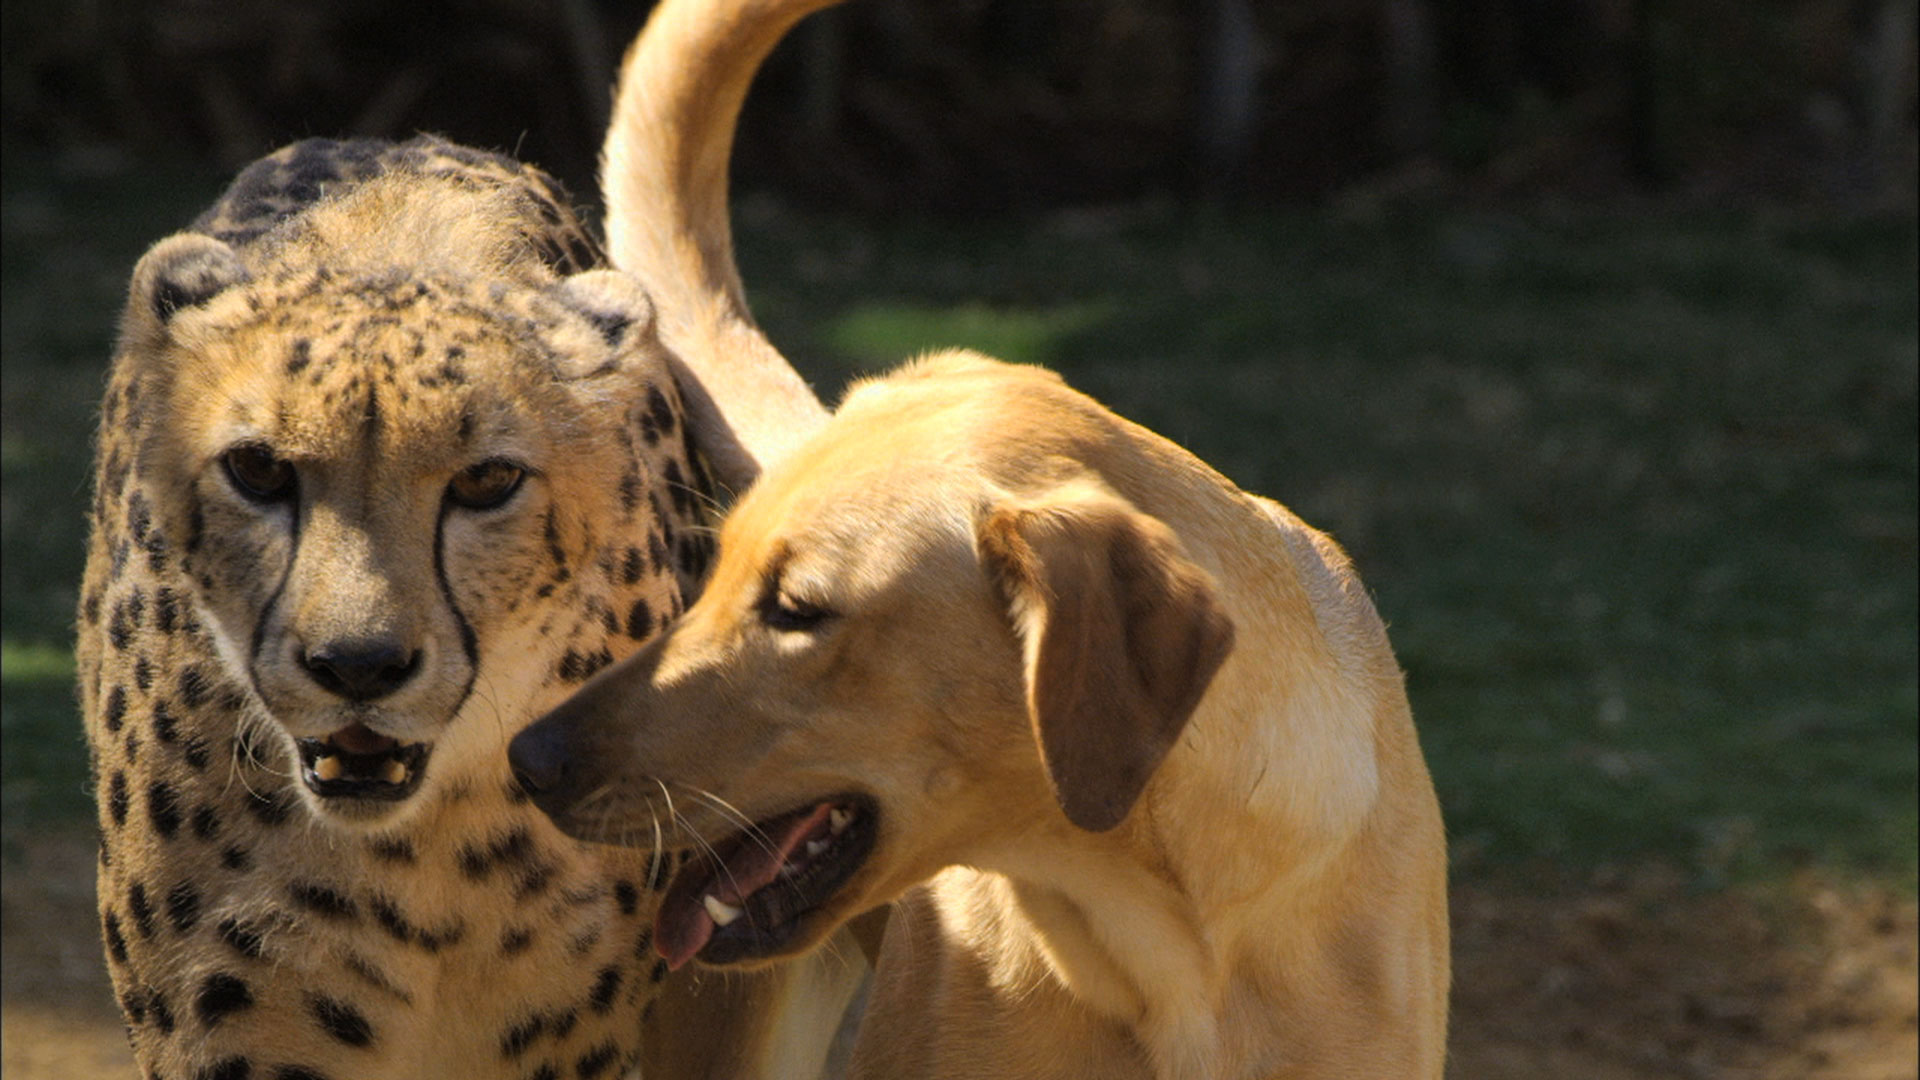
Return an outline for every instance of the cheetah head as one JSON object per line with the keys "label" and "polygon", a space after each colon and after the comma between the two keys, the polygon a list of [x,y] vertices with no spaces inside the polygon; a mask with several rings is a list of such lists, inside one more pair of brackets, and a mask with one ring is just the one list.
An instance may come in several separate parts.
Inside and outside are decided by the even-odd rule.
{"label": "cheetah head", "polygon": [[472,278],[277,260],[258,270],[217,239],[185,233],[158,244],[137,267],[123,333],[123,355],[142,358],[128,395],[138,471],[155,506],[155,527],[175,551],[224,664],[251,693],[250,719],[321,820],[357,828],[392,828],[438,792],[504,773],[504,745],[528,716],[565,693],[555,667],[609,659],[624,606],[653,589],[658,611],[674,602],[673,574],[660,565],[609,572],[611,543],[658,528],[650,421],[671,381],[643,291],[613,270],[556,278],[543,270]]}

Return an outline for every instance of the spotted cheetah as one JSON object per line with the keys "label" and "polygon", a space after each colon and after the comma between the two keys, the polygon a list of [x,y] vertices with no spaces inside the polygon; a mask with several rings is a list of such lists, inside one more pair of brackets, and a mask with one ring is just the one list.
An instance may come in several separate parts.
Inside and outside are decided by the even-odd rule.
{"label": "spotted cheetah", "polygon": [[[589,845],[562,836],[510,780],[504,746],[526,721],[654,634],[689,603],[710,558],[711,458],[726,485],[745,484],[762,458],[819,423],[824,411],[745,315],[725,228],[725,156],[740,102],[687,88],[746,83],[767,50],[735,47],[759,6],[667,0],[627,62],[607,158],[630,170],[687,159],[682,139],[722,148],[625,213],[622,230],[696,240],[631,256],[662,309],[630,274],[607,268],[560,186],[537,168],[426,136],[406,142],[305,140],[251,165],[191,228],[157,243],[136,265],[101,412],[78,645],[80,696],[95,774],[100,832],[99,913],[110,972],[144,1076],[181,1080],[615,1076],[646,1063],[650,1075],[810,1075],[863,968],[733,977],[669,974],[650,944],[653,906],[674,860],[660,850]],[[632,99],[643,85],[684,106],[667,117]],[[690,210],[713,189],[723,193],[713,213]]]}

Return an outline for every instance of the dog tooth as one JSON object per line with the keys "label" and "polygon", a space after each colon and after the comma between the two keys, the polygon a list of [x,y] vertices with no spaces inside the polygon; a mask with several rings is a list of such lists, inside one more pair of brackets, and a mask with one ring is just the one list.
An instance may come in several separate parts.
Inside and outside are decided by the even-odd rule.
{"label": "dog tooth", "polygon": [[727,926],[740,917],[743,912],[743,908],[729,905],[710,894],[703,897],[703,907],[716,926],[721,927]]}
{"label": "dog tooth", "polygon": [[330,781],[339,779],[343,772],[342,762],[335,756],[329,754],[316,758],[313,766],[315,775],[322,781]]}
{"label": "dog tooth", "polygon": [[806,843],[806,854],[810,857],[816,857],[823,853],[828,847],[828,842],[824,840],[813,840]]}
{"label": "dog tooth", "polygon": [[842,832],[852,820],[852,810],[836,807],[830,810],[829,820],[831,832],[836,835]]}
{"label": "dog tooth", "polygon": [[393,784],[402,784],[408,779],[409,771],[406,765],[397,759],[390,759],[386,762],[383,772],[383,779],[387,782]]}

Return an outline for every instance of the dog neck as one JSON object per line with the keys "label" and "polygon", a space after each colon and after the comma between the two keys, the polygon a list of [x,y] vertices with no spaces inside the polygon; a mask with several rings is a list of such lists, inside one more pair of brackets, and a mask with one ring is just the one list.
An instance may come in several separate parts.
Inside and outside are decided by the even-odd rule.
{"label": "dog neck", "polygon": [[[1109,833],[1085,833],[1062,820],[1015,841],[1002,859],[982,860],[1003,882],[969,882],[966,889],[994,889],[1023,922],[997,929],[1003,945],[1022,938],[1029,964],[1083,1008],[1127,1028],[1150,1059],[1154,1075],[1165,1078],[1274,1075],[1297,1048],[1315,1041],[1310,1016],[1293,1011],[1332,993],[1352,944],[1318,939],[1310,928],[1327,926],[1314,912],[1337,904],[1342,883],[1330,872],[1373,814],[1380,788],[1379,710],[1400,698],[1397,671],[1356,671],[1327,661],[1323,626],[1310,615],[1286,625],[1251,626],[1278,618],[1269,610],[1233,611],[1246,641],[1292,642],[1291,656],[1243,652],[1224,664],[1187,729],[1126,821]],[[1353,602],[1309,532],[1287,536],[1294,564],[1280,571],[1292,580],[1228,594],[1263,596],[1288,587],[1311,594],[1315,603],[1293,606],[1300,613]],[[1344,633],[1365,632],[1370,620],[1349,618]],[[1227,577],[1243,569],[1216,563],[1215,572]]]}

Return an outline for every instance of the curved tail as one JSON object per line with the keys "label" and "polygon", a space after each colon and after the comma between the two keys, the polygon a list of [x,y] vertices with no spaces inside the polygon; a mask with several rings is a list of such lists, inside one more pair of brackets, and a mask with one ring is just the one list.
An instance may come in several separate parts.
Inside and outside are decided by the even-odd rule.
{"label": "curved tail", "polygon": [[610,256],[615,266],[637,277],[656,303],[663,340],[685,369],[677,373],[701,447],[718,478],[737,489],[824,423],[827,413],[813,392],[758,328],[748,311],[734,258],[728,216],[728,166],[738,115],[752,77],[782,36],[805,15],[839,0],[662,0],[624,59],[601,164]]}

